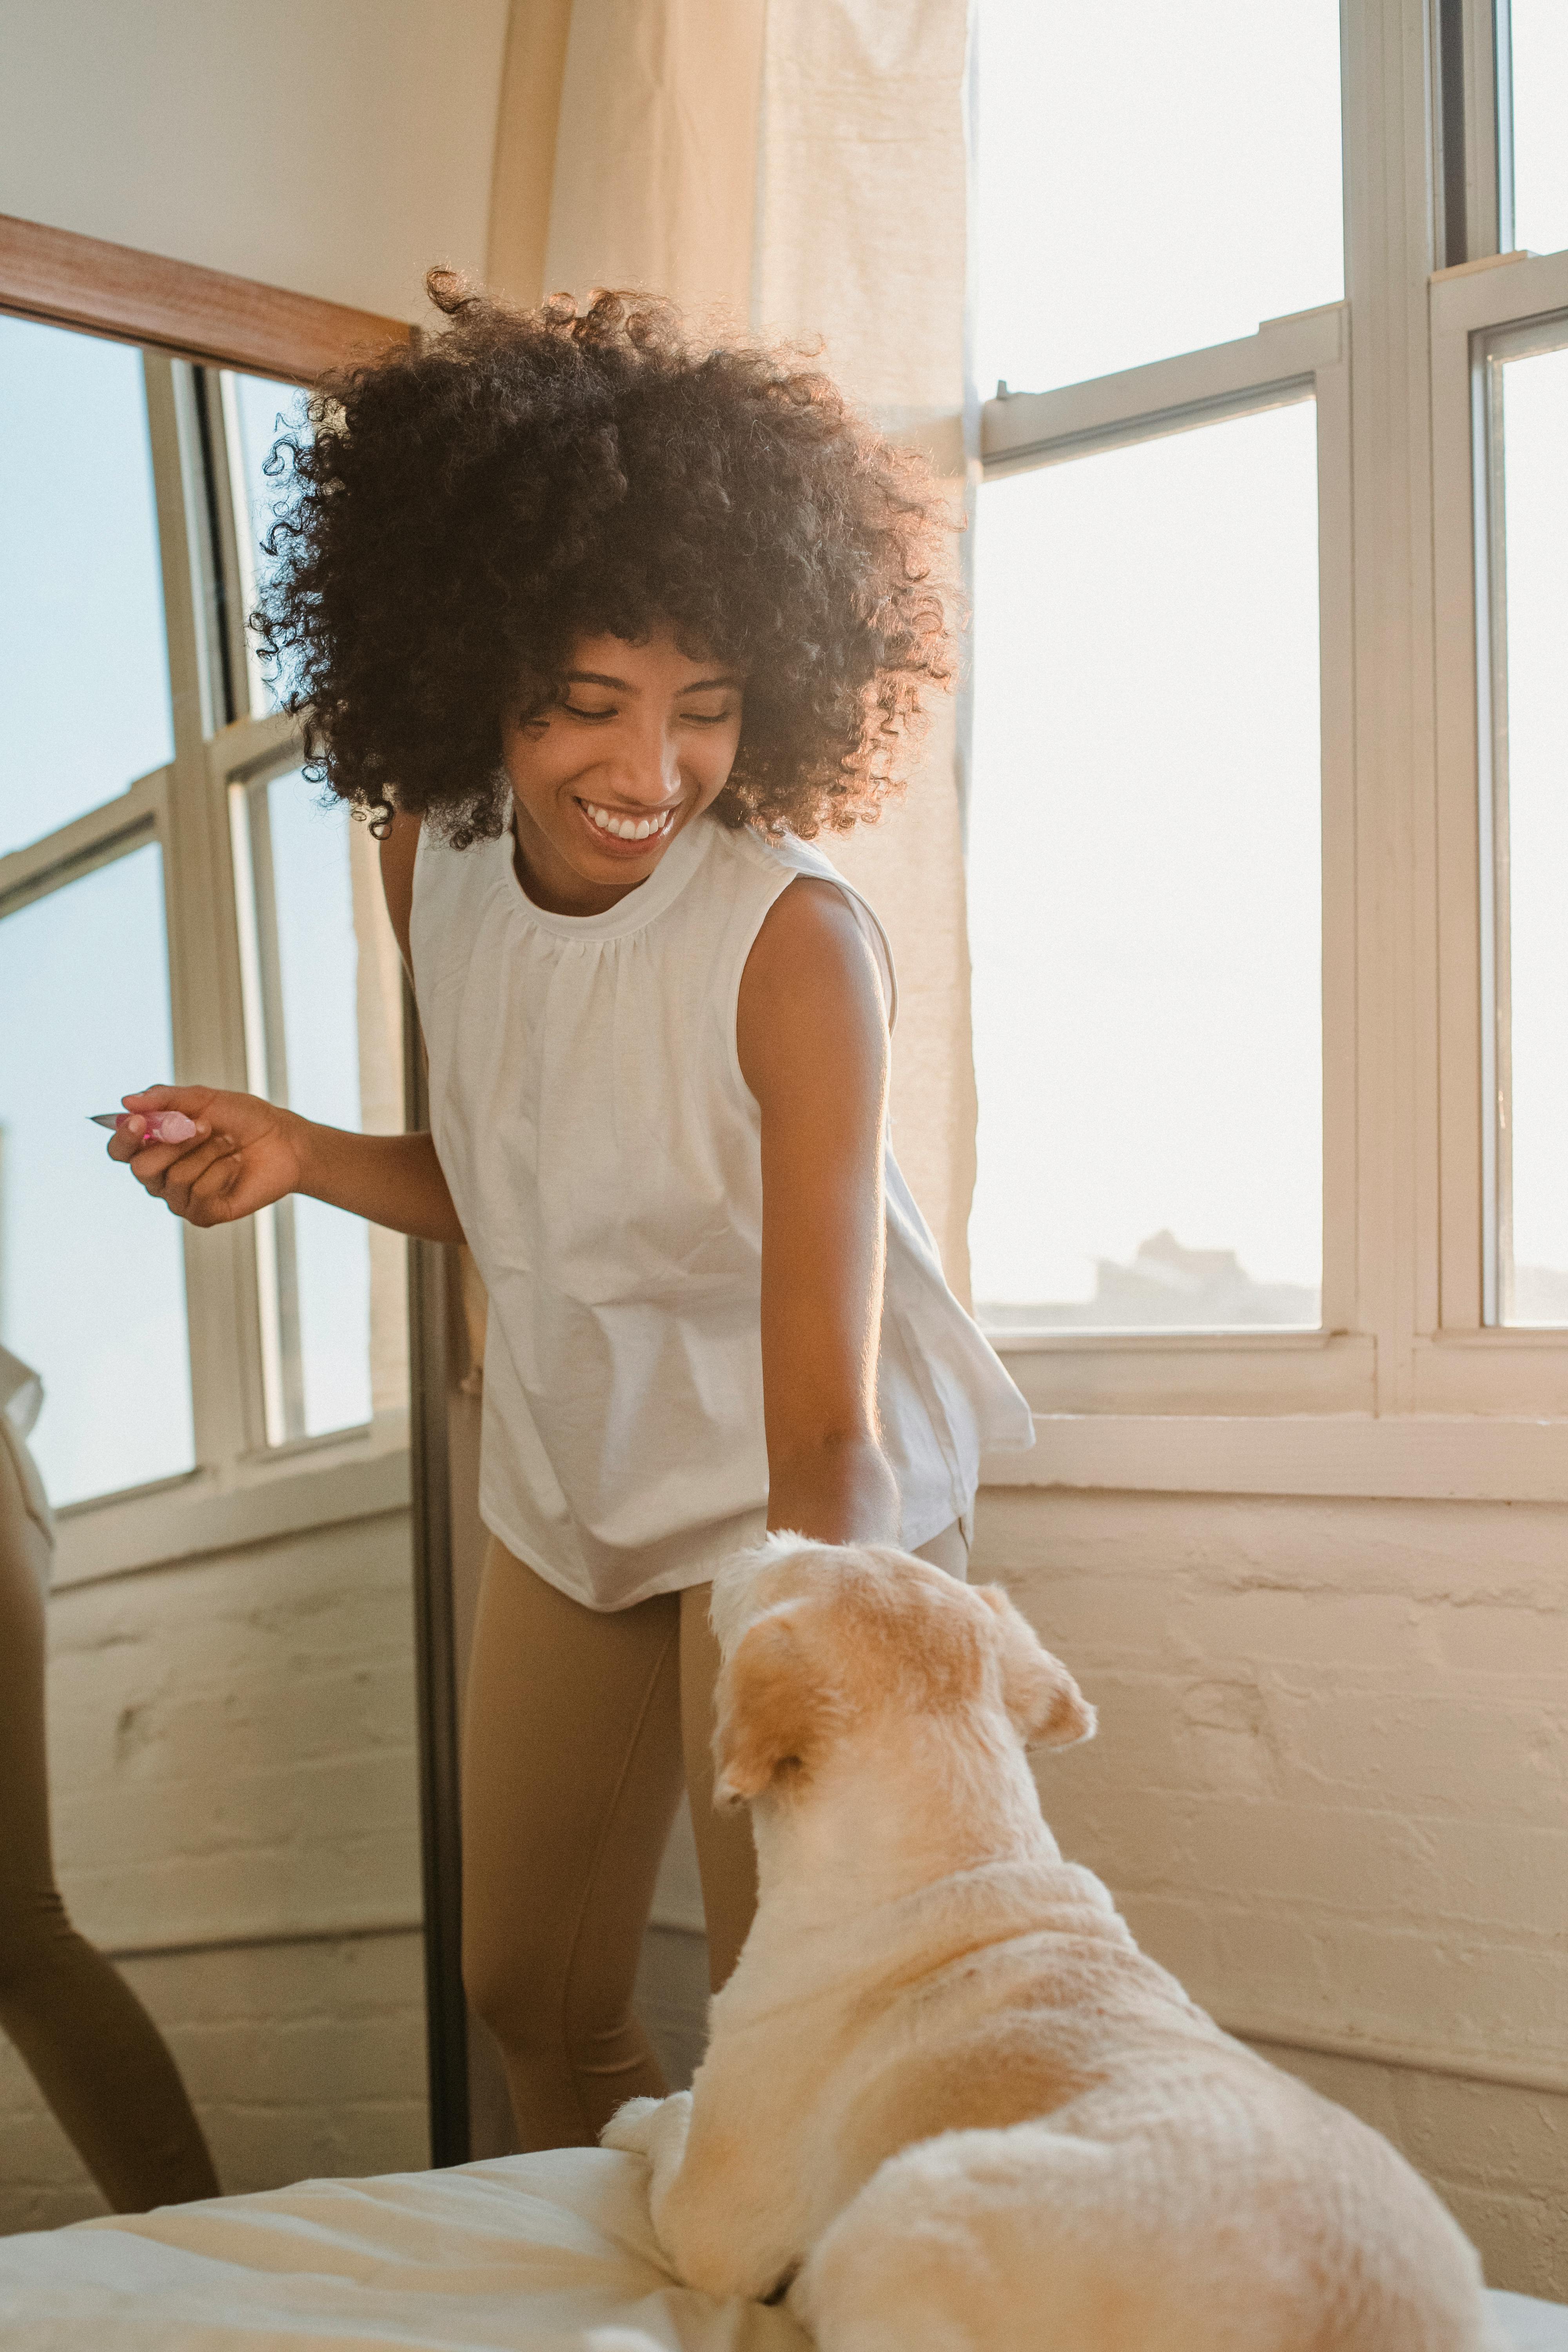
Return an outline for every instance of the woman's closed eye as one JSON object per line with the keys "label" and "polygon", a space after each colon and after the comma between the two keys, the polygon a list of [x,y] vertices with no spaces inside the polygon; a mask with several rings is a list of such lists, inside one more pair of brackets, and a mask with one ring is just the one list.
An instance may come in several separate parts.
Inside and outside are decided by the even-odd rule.
{"label": "woman's closed eye", "polygon": [[[566,700],[557,706],[562,713],[588,722],[605,722],[621,715],[619,705],[599,709],[588,709]],[[717,711],[683,711],[677,714],[680,723],[703,727],[722,725],[732,717],[731,709],[728,706]]]}

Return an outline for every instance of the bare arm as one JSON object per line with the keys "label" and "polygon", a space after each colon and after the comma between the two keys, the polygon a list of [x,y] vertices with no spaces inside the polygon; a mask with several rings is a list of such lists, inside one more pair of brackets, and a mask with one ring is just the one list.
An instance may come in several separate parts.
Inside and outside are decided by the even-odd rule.
{"label": "bare arm", "polygon": [[841,894],[832,885],[803,878],[792,884],[772,908],[748,959],[740,991],[737,1039],[742,1074],[761,1109],[763,1204],[762,1335],[765,1423],[770,1476],[769,1523],[832,1542],[894,1540],[899,1528],[899,1494],[876,1434],[876,1382],[885,1244],[882,1155],[889,1054],[886,1015],[871,954]]}
{"label": "bare arm", "polygon": [[[109,1146],[110,1158],[129,1161],[137,1179],[176,1214],[202,1228],[234,1222],[293,1192],[308,1194],[398,1232],[438,1242],[462,1242],[463,1234],[428,1133],[371,1137],[308,1121],[249,1095],[202,1087],[160,1087],[123,1098],[132,1113],[176,1108],[197,1122],[198,1134],[186,1144],[144,1146],[130,1129],[119,1130]],[[389,916],[406,966],[418,819],[397,817],[380,856]]]}
{"label": "bare arm", "polygon": [[394,817],[390,831],[380,844],[380,868],[384,895],[391,925],[405,967],[412,977],[410,938],[415,865],[421,826],[418,817],[399,814]]}
{"label": "bare arm", "polygon": [[209,1088],[161,1087],[123,1098],[132,1114],[175,1108],[197,1123],[197,1135],[186,1143],[148,1145],[128,1126],[110,1139],[109,1156],[130,1163],[137,1181],[183,1219],[200,1228],[239,1220],[292,1192],[305,1193],[401,1233],[436,1241],[462,1241],[463,1234],[429,1135],[370,1136],[320,1126],[250,1095]]}

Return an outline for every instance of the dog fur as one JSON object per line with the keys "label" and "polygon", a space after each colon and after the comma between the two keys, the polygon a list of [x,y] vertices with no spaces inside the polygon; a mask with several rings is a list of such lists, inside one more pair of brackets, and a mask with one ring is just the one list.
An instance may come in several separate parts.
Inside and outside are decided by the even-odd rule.
{"label": "dog fur", "polygon": [[605,2138],[650,2158],[652,2223],[677,2273],[714,2294],[765,2297],[789,2281],[789,2305],[827,2352],[1493,2352],[1475,2253],[1442,2206],[1387,2141],[1226,2036],[1135,1944],[1100,1881],[1063,1859],[1041,1815],[1025,1747],[1066,1745],[1091,1735],[1094,1711],[999,1588],[971,1589],[902,1553],[775,1538],[720,1572],[711,1610],[725,1659],[717,1691],[717,1802],[751,1803],[759,1860],[760,1909],[734,1975],[712,2003],[710,2047],[691,2093],[623,2107]]}

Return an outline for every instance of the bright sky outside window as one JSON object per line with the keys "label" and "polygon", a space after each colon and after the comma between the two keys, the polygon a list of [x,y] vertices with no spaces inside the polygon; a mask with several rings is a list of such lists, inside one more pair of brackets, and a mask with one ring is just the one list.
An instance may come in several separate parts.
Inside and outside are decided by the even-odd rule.
{"label": "bright sky outside window", "polygon": [[982,488],[976,537],[975,735],[969,861],[980,1167],[971,1229],[974,1297],[992,1323],[1088,1328],[1317,1324],[1321,1249],[1320,750],[1315,408],[1308,401],[999,478]]}
{"label": "bright sky outside window", "polygon": [[[343,803],[322,808],[319,790],[296,771],[233,793],[252,1082],[266,1096],[313,1120],[356,1131],[362,1125],[358,1014],[358,950],[354,925],[349,812]],[[371,1419],[369,1234],[363,1222],[300,1196],[279,1205],[258,1233],[269,1436],[272,1442],[362,1424]]]}
{"label": "bright sky outside window", "polygon": [[1511,0],[1514,246],[1542,254],[1568,248],[1568,0]]}
{"label": "bright sky outside window", "polygon": [[[289,495],[292,470],[286,452],[279,471],[269,476],[264,469],[280,433],[305,430],[305,394],[295,385],[243,374],[231,374],[225,378],[231,403],[232,431],[237,443],[237,499],[241,562],[241,588],[247,613],[254,605],[258,580],[265,577],[270,562],[262,550],[279,507]],[[249,665],[252,712],[258,717],[278,707],[275,697],[254,658]]]}
{"label": "bright sky outside window", "polygon": [[181,1226],[104,1156],[105,1134],[89,1124],[89,1114],[116,1108],[124,1088],[169,1079],[173,1065],[160,849],[151,843],[0,919],[0,1003],[5,1008],[5,1051],[0,1055],[0,1339],[43,1376],[46,1402],[30,1440],[53,1501],[58,1505],[187,1472],[195,1464]]}
{"label": "bright sky outside window", "polygon": [[1506,691],[1509,1059],[1511,1099],[1502,1140],[1511,1181],[1505,1181],[1501,1302],[1504,1321],[1568,1325],[1568,349],[1502,361],[1500,409],[1504,449]]}
{"label": "bright sky outside window", "polygon": [[1343,289],[1338,4],[1333,0],[1099,0],[1092,5],[1039,5],[1039,0],[981,0],[978,36],[979,290],[975,383],[989,397],[1000,376],[1015,390],[1043,390],[1253,333],[1262,320],[1339,300]]}
{"label": "bright sky outside window", "polygon": [[160,558],[141,353],[132,347],[0,316],[0,436],[4,448],[4,530],[0,534],[0,706],[5,713],[0,763],[0,855],[14,850],[77,818],[173,758],[173,739]]}

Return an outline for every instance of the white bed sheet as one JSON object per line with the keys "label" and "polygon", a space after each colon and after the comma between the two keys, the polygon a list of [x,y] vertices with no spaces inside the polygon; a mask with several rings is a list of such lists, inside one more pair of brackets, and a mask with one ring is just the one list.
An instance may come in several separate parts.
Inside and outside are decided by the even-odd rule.
{"label": "white bed sheet", "polygon": [[[444,2170],[352,2180],[333,2179],[0,2240],[0,2347],[30,2352],[805,2352],[809,2340],[784,2311],[739,2301],[722,2304],[678,2284],[661,2264],[647,2221],[644,2162],[613,2151],[581,2149],[501,2159]],[[1498,2294],[1496,2310],[1517,2352],[1568,2352],[1568,2308]]]}
{"label": "white bed sheet", "polygon": [[809,2340],[784,2311],[739,2301],[723,2304],[677,2284],[660,2263],[647,2219],[645,2163],[615,2151],[579,2148],[369,2179],[310,2181],[285,2190],[202,2202],[0,2240],[0,2346],[35,2352],[801,2352]]}

